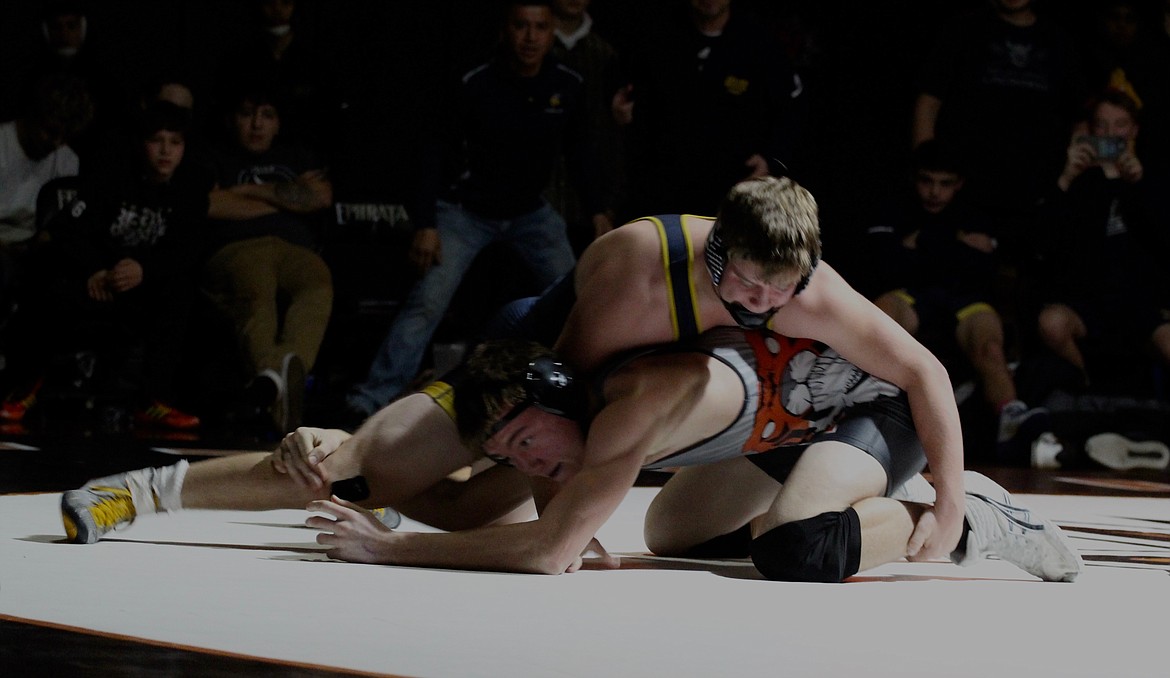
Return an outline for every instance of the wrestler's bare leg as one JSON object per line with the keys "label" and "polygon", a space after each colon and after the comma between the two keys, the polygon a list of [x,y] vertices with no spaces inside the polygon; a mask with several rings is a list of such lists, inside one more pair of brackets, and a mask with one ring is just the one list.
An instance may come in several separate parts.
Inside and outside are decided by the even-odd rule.
{"label": "wrestler's bare leg", "polygon": [[733,532],[768,510],[781,488],[779,483],[745,457],[737,457],[709,465],[685,467],[677,471],[665,484],[648,507],[644,525],[644,535],[647,547],[654,553],[661,555],[678,555],[697,545],[719,536]]}
{"label": "wrestler's bare leg", "polygon": [[824,441],[810,446],[797,463],[767,512],[754,520],[752,526],[753,536],[757,536],[783,524],[816,516],[826,512],[842,511],[851,506],[858,514],[862,530],[860,571],[903,558],[922,507],[883,497],[888,481],[886,472],[879,462],[861,449],[836,441]]}
{"label": "wrestler's bare leg", "polygon": [[183,508],[254,510],[304,507],[310,500],[330,497],[330,482],[364,475],[371,496],[360,504],[369,507],[392,507],[408,516],[443,529],[457,529],[498,521],[519,508],[522,514],[530,497],[527,480],[513,468],[491,467],[463,482],[448,480],[449,475],[476,462],[476,456],[462,445],[452,420],[429,396],[417,394],[395,401],[368,420],[360,429],[321,462],[326,481],[318,490],[295,481],[291,475],[275,470],[269,452],[236,455],[191,464],[181,491]]}
{"label": "wrestler's bare leg", "polygon": [[887,482],[885,470],[872,456],[852,446],[831,440],[809,447],[782,486],[744,457],[713,464],[682,469],[664,486],[647,511],[645,530],[647,545],[653,552],[664,555],[675,554],[751,523],[753,538],[780,525],[852,506],[860,518],[862,529],[861,570],[865,570],[905,556],[907,545],[922,507],[883,497]]}

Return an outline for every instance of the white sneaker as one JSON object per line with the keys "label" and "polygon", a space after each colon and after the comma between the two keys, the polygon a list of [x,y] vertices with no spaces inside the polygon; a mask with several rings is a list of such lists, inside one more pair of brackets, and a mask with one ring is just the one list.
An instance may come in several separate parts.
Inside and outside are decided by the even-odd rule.
{"label": "white sneaker", "polygon": [[1085,444],[1085,450],[1090,458],[1112,469],[1126,470],[1136,468],[1166,469],[1170,464],[1170,448],[1159,440],[1135,441],[1116,433],[1102,433],[1090,437]]}
{"label": "white sneaker", "polygon": [[274,406],[273,418],[276,425],[282,434],[293,431],[301,425],[303,418],[306,383],[306,377],[304,363],[295,353],[290,352],[283,355],[280,378],[282,386],[277,400]]}
{"label": "white sneaker", "polygon": [[1061,463],[1057,456],[1063,451],[1063,446],[1052,432],[1044,432],[1031,444],[1031,468],[1046,470],[1052,470],[1061,468]]}
{"label": "white sneaker", "polygon": [[1023,435],[1029,443],[1031,438],[1038,436],[1042,429],[1046,429],[1049,416],[1047,408],[1038,407],[1029,409],[1025,402],[1014,400],[1004,406],[1000,413],[997,440],[1000,444],[1012,442]]}
{"label": "white sneaker", "polygon": [[1046,581],[1073,582],[1083,568],[1083,562],[1059,527],[1037,515],[1012,497],[1006,490],[990,479],[976,472],[966,471],[964,477],[966,492],[966,517],[970,527],[965,552],[952,553],[952,561],[960,565],[968,565],[993,555],[997,556]]}

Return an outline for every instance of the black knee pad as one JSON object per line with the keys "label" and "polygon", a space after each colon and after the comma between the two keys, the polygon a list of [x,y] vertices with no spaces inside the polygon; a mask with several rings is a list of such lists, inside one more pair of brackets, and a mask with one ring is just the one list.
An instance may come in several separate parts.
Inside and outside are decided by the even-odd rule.
{"label": "black knee pad", "polygon": [[857,572],[860,564],[861,538],[860,522],[856,511],[851,507],[841,512],[828,512],[806,519],[783,524],[754,539],[751,544],[751,558],[757,569],[769,580],[805,582],[839,582]]}

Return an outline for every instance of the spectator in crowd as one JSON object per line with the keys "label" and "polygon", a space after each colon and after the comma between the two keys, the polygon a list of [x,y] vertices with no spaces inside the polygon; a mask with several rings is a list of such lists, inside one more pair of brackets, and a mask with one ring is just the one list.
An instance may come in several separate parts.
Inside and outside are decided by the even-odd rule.
{"label": "spectator in crowd", "polygon": [[184,159],[188,166],[207,166],[206,147],[207,130],[201,107],[197,107],[194,87],[190,78],[178,69],[166,68],[149,78],[136,97],[134,111],[116,125],[105,130],[95,152],[95,156],[103,169],[102,174],[131,172],[137,169],[140,159],[136,144],[140,133],[138,126],[143,112],[159,101],[166,101],[185,111],[190,120],[184,132]]}
{"label": "spectator in crowd", "polygon": [[1101,0],[1088,16],[1091,32],[1086,38],[1086,65],[1088,81],[1091,91],[1099,91],[1111,86],[1118,87],[1128,82],[1136,92],[1141,92],[1142,115],[1143,121],[1140,143],[1137,149],[1147,172],[1170,169],[1170,123],[1165,122],[1170,110],[1170,52],[1159,52],[1157,38],[1161,27],[1154,25],[1153,6],[1138,0]]}
{"label": "spectator in crowd", "polygon": [[686,0],[679,0],[646,31],[645,38],[625,48],[622,56],[629,73],[629,83],[617,92],[612,105],[616,119],[630,124],[628,154],[630,183],[626,218],[671,212],[713,215],[730,186],[745,178],[785,172],[798,136],[804,104],[800,79],[775,39],[747,12],[727,0]]}
{"label": "spectator in crowd", "polygon": [[306,372],[312,369],[326,330],[332,307],[332,280],[329,268],[315,250],[314,219],[332,203],[332,184],[312,153],[302,147],[283,143],[279,138],[281,127],[280,103],[266,83],[257,82],[239,91],[228,114],[232,143],[214,147],[211,152],[216,184],[210,193],[213,251],[204,268],[203,287],[215,306],[232,322],[240,348],[247,382],[243,406],[245,410],[269,407],[278,430],[287,431],[298,426],[302,413]]}
{"label": "spectator in crowd", "polygon": [[[541,197],[563,146],[578,170],[575,174],[587,209],[600,232],[609,230],[608,219],[592,188],[588,140],[582,130],[584,107],[581,76],[548,57],[554,37],[553,14],[547,2],[515,1],[508,3],[501,34],[501,53],[462,76],[450,109],[456,120],[449,121],[446,149],[432,153],[432,160],[445,159],[446,168],[431,167],[434,175],[424,179],[419,208],[413,216],[417,226],[410,257],[422,276],[403,304],[374,359],[365,382],[357,385],[347,398],[349,424],[356,424],[408,389],[421,366],[426,349],[465,274],[478,253],[493,242],[503,242],[523,259],[535,279],[536,289],[543,289],[571,269],[575,261],[563,218]],[[453,182],[445,193],[439,190],[445,180]]]}
{"label": "spectator in crowd", "polygon": [[1072,38],[1035,8],[1033,0],[987,0],[987,5],[973,15],[962,15],[939,31],[933,50],[923,62],[913,113],[912,137],[914,146],[933,137],[955,147],[967,164],[967,198],[1005,224],[1000,239],[1006,256],[1013,257],[1029,244],[1027,232],[1034,220],[1037,203],[1059,171],[1065,132],[1076,117],[1085,92]]}
{"label": "spectator in crowd", "polygon": [[[190,120],[189,112],[163,101],[148,106],[139,118],[134,171],[99,174],[87,180],[68,209],[61,211],[47,226],[52,233],[50,265],[36,272],[37,285],[30,288],[12,329],[13,370],[17,388],[0,407],[0,420],[21,421],[36,402],[51,357],[80,348],[95,349],[99,359],[114,366],[109,373],[137,386],[135,421],[138,425],[188,430],[199,426],[199,419],[173,407],[180,397],[175,381],[182,362],[194,284],[194,268],[207,207],[208,179],[184,162],[185,136]],[[142,345],[142,374],[132,374],[128,369],[137,346]]]}
{"label": "spectator in crowd", "polygon": [[19,296],[26,270],[37,268],[29,262],[37,256],[39,248],[37,213],[39,195],[46,184],[57,178],[76,176],[79,169],[79,157],[66,143],[87,127],[93,115],[92,102],[83,82],[71,76],[56,74],[43,77],[24,104],[21,114],[16,120],[0,124],[0,319],[7,319]]}
{"label": "spectator in crowd", "polygon": [[100,60],[89,45],[89,20],[84,2],[80,0],[48,0],[42,4],[39,30],[43,37],[42,49],[33,58],[27,72],[26,88],[32,88],[44,77],[51,74],[68,74],[83,82],[91,97],[94,112],[91,124],[69,142],[81,160],[81,172],[102,171],[102,164],[97,155],[104,132],[120,124],[132,112],[124,89],[109,69]]}
{"label": "spectator in crowd", "polygon": [[[1106,360],[1109,355],[1129,355],[1136,347],[1151,347],[1160,363],[1170,364],[1170,317],[1164,307],[1166,299],[1159,291],[1161,268],[1168,253],[1163,225],[1150,219],[1152,201],[1165,201],[1165,195],[1155,195],[1148,189],[1143,163],[1135,152],[1139,129],[1139,105],[1128,89],[1109,89],[1092,104],[1087,134],[1075,133],[1067,151],[1067,159],[1046,206],[1045,294],[1038,320],[1038,333],[1045,346],[1079,370],[1087,385],[1106,374],[1094,368],[1090,355],[1098,361],[1101,368],[1119,368],[1115,361]],[[1120,369],[1132,369],[1132,360],[1121,360]]]}
{"label": "spectator in crowd", "polygon": [[[584,89],[584,133],[596,155],[599,169],[598,190],[608,197],[603,202],[608,205],[614,204],[623,182],[622,142],[619,129],[611,114],[611,102],[619,84],[619,70],[618,53],[612,44],[594,30],[593,20],[588,11],[590,0],[553,0],[552,5],[556,28],[552,56],[582,76]],[[573,183],[566,161],[563,157],[556,167],[546,196],[550,203],[566,220],[575,249],[579,251],[612,224],[613,214],[598,223],[593,223],[583,207],[579,193]]]}
{"label": "spectator in crowd", "polygon": [[42,78],[30,98],[26,100],[22,113],[16,120],[0,124],[0,243],[6,247],[32,238],[36,232],[36,208],[37,196],[42,186],[54,178],[77,175],[79,168],[79,158],[67,143],[89,125],[93,114],[92,102],[83,82],[71,76],[57,74]]}
{"label": "spectator in crowd", "polygon": [[216,76],[222,96],[230,97],[241,81],[260,80],[268,82],[283,98],[281,117],[282,136],[286,142],[305,146],[329,165],[335,160],[330,155],[336,149],[341,98],[337,85],[338,77],[336,62],[328,51],[317,47],[303,31],[309,26],[302,19],[296,0],[250,0],[254,24],[251,35],[242,47],[227,56]]}
{"label": "spectator in crowd", "polygon": [[1030,409],[1018,396],[1013,374],[1008,364],[1003,322],[995,304],[996,277],[999,269],[996,253],[998,243],[992,223],[961,200],[965,177],[957,160],[934,139],[922,143],[914,152],[913,173],[914,186],[913,199],[903,204],[881,223],[869,229],[873,265],[882,271],[872,283],[878,293],[874,303],[939,356],[951,356],[957,348],[961,357],[973,368],[985,400],[998,415],[997,439],[1000,458],[1016,457],[1017,448],[1027,444],[1045,429],[1046,413],[1042,408]]}

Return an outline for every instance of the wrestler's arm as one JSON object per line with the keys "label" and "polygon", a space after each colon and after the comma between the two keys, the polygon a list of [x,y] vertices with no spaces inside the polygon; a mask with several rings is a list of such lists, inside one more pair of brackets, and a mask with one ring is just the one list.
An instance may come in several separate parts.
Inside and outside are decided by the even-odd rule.
{"label": "wrestler's arm", "polygon": [[656,335],[646,337],[643,319],[649,308],[666,314],[664,295],[660,281],[651,282],[643,262],[660,260],[656,233],[639,222],[632,222],[610,232],[594,241],[582,255],[575,270],[575,301],[553,349],[581,373],[590,373],[615,354],[634,347],[667,341],[669,337]]}
{"label": "wrestler's arm", "polygon": [[333,501],[315,501],[308,509],[329,514],[332,518],[311,516],[306,524],[323,531],[317,541],[331,548],[329,556],[349,561],[405,565],[554,574],[569,571],[600,527],[616,509],[634,483],[647,456],[675,444],[671,436],[693,412],[701,395],[700,382],[686,382],[691,374],[696,379],[706,379],[706,366],[679,376],[684,382],[673,381],[669,396],[649,382],[630,380],[622,394],[607,393],[610,403],[592,421],[582,469],[562,486],[536,520],[519,524],[494,526],[453,533],[423,533],[393,532],[377,527],[359,513]]}
{"label": "wrestler's arm", "polygon": [[561,488],[538,519],[524,523],[488,527],[449,533],[395,532],[373,528],[361,514],[333,501],[316,501],[309,504],[308,509],[328,514],[332,519],[321,516],[311,516],[306,524],[322,531],[317,541],[330,548],[329,556],[348,561],[415,566],[553,574],[565,572],[571,567],[595,533],[614,511],[635,481],[642,462],[636,449],[628,449],[623,453],[584,467]]}
{"label": "wrestler's arm", "polygon": [[782,334],[813,338],[830,345],[845,358],[865,371],[896,385],[906,392],[917,432],[923,445],[937,494],[934,513],[937,529],[918,556],[923,558],[942,557],[955,548],[961,532],[964,501],[962,477],[963,452],[960,420],[947,370],[933,354],[849,285],[836,271],[822,262],[806,292],[797,297],[792,309],[786,308],[777,314],[774,330]]}

